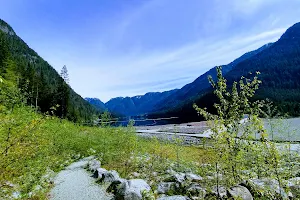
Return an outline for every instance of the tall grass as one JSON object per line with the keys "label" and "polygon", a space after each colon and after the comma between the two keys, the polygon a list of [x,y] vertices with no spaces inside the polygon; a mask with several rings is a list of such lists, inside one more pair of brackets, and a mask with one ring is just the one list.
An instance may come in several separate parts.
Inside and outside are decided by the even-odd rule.
{"label": "tall grass", "polygon": [[[50,170],[57,172],[62,169],[73,161],[82,157],[93,155],[97,156],[105,167],[109,169],[114,169],[120,172],[122,176],[126,177],[131,173],[137,170],[139,166],[133,163],[133,158],[142,155],[149,155],[149,158],[153,159],[153,165],[144,165],[154,171],[159,169],[166,160],[176,160],[179,154],[182,162],[200,160],[208,155],[203,150],[197,147],[182,147],[179,153],[175,144],[162,143],[156,140],[147,140],[137,137],[133,128],[115,127],[89,127],[83,126],[64,120],[50,116],[43,115],[35,113],[34,109],[24,106],[19,106],[10,111],[0,112],[0,197],[4,197],[12,192],[16,190],[20,191],[24,198],[28,198],[27,194],[38,185],[45,187],[45,191],[32,198],[43,199],[51,185],[51,184],[41,182],[43,176]],[[15,187],[9,186],[11,182]]]}

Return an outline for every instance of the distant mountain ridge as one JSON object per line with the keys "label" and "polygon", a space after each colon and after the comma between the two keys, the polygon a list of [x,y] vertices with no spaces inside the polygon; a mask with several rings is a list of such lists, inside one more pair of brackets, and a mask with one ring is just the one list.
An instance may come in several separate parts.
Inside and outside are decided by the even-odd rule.
{"label": "distant mountain ridge", "polygon": [[[250,72],[261,71],[260,79],[264,82],[254,98],[264,99],[268,98],[272,100],[278,105],[280,110],[286,111],[292,115],[296,115],[300,114],[300,57],[300,23],[297,23],[288,29],[278,41],[264,45],[256,50],[248,52],[244,54],[230,63],[222,66],[222,71],[229,84],[243,76],[248,77]],[[183,116],[188,120],[193,120],[198,119],[196,113],[192,107],[192,103],[196,103],[211,108],[216,99],[212,93],[212,89],[207,78],[210,75],[216,81],[216,67],[214,67],[190,83],[179,89],[158,93],[148,93],[144,95],[132,97],[120,97],[114,98],[105,103],[105,107],[110,111],[119,113],[123,115],[141,115],[146,114],[159,117],[166,116]]]}
{"label": "distant mountain ridge", "polygon": [[100,99],[96,98],[85,98],[85,100],[95,107],[97,110],[102,111],[106,110],[106,106],[105,105]]}
{"label": "distant mountain ridge", "polygon": [[117,97],[110,100],[106,103],[105,102],[105,107],[111,112],[117,113],[123,115],[129,116],[138,115],[143,115],[148,113],[152,111],[154,105],[163,100],[178,90],[176,89],[172,90],[163,92],[151,92],[147,93],[144,95],[140,95],[132,97]]}
{"label": "distant mountain ridge", "polygon": [[[207,78],[210,74],[216,80],[216,66],[202,75],[198,77],[195,81],[186,85],[180,89],[176,89],[159,93],[161,92],[149,92],[144,95],[140,95],[132,97],[118,97],[110,99],[107,103],[104,104],[105,108],[112,112],[127,116],[148,114],[158,112],[165,112],[170,109],[173,109],[181,105],[194,100],[199,95],[210,87]],[[252,57],[265,49],[271,47],[272,43],[264,45],[256,50],[248,52],[244,54],[232,62],[228,64],[223,66],[222,70],[224,75],[225,74],[235,67],[237,64],[243,61]],[[97,101],[88,100],[92,105],[99,104],[95,102]],[[104,106],[100,103],[102,108]]]}

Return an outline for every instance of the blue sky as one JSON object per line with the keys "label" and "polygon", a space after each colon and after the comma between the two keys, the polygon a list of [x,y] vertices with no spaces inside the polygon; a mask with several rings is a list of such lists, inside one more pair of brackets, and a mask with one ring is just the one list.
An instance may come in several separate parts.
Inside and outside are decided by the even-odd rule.
{"label": "blue sky", "polygon": [[190,82],[214,66],[228,63],[248,51],[253,50],[267,43],[276,41],[287,28],[300,20],[300,0],[294,0],[87,0],[83,1],[65,0],[1,0],[0,18],[8,22],[22,39],[57,70],[60,71],[63,65],[67,66],[70,76],[70,83],[74,90],[84,97],[97,97],[104,101],[116,96],[130,96],[139,95],[152,91],[162,91],[181,87]]}

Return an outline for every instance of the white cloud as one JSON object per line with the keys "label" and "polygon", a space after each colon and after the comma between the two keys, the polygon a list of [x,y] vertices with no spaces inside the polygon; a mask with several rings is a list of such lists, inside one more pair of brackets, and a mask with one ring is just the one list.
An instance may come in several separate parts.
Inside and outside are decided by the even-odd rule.
{"label": "white cloud", "polygon": [[[117,1],[126,3],[115,11],[113,6],[106,9],[102,7],[102,13],[92,13],[88,16],[80,15],[80,24],[73,21],[63,21],[72,19],[60,19],[64,23],[58,25],[65,30],[59,30],[57,23],[42,21],[30,22],[37,19],[32,10],[40,11],[40,8],[33,9],[36,4],[7,3],[11,6],[0,7],[5,11],[0,13],[15,22],[19,22],[20,26],[16,28],[21,37],[46,60],[58,70],[64,65],[68,66],[72,88],[81,95],[87,97],[97,97],[104,101],[117,96],[131,96],[145,93],[151,91],[160,91],[178,88],[192,81],[213,66],[229,63],[244,53],[255,49],[267,43],[276,41],[284,31],[288,27],[299,20],[300,6],[300,0],[178,0],[155,0],[137,1]],[[87,2],[75,1],[73,8],[81,8],[80,4],[88,4]],[[52,14],[47,12],[48,17],[52,20]],[[97,0],[94,7],[101,5]],[[49,0],[44,2],[50,4]],[[77,30],[72,32],[68,30]]]}
{"label": "white cloud", "polygon": [[[267,43],[276,41],[285,30],[285,28],[280,28],[245,37],[235,37],[213,43],[208,43],[200,41],[169,52],[158,52],[148,55],[130,60],[126,59],[122,60],[117,59],[113,61],[107,61],[96,67],[84,68],[78,68],[73,72],[75,77],[78,73],[81,78],[83,74],[87,74],[89,79],[84,79],[84,84],[76,82],[72,83],[74,87],[80,89],[77,91],[85,96],[91,96],[88,94],[95,94],[106,102],[110,97],[121,96],[131,96],[145,93],[151,91],[161,91],[180,87],[193,80],[210,68],[217,65],[226,64],[248,51],[253,50]],[[180,79],[178,82],[174,81],[169,85],[166,83],[171,77]],[[155,82],[160,82],[163,84],[155,84]],[[150,85],[152,81],[153,86]],[[86,87],[88,84],[90,87]],[[179,78],[186,77],[183,79]]]}

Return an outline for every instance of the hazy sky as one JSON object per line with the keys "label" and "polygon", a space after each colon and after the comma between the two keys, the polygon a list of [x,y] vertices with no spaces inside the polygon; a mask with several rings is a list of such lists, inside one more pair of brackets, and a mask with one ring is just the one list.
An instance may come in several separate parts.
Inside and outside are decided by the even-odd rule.
{"label": "hazy sky", "polygon": [[276,41],[287,28],[300,20],[300,0],[83,0],[1,0],[0,18],[8,22],[23,40],[58,71],[66,64],[70,75],[70,83],[74,90],[84,97],[97,97],[104,101],[117,96],[131,96],[143,94],[152,91],[162,91],[181,87],[190,82],[209,69],[216,65],[227,64],[247,51],[255,49],[268,42]]}

